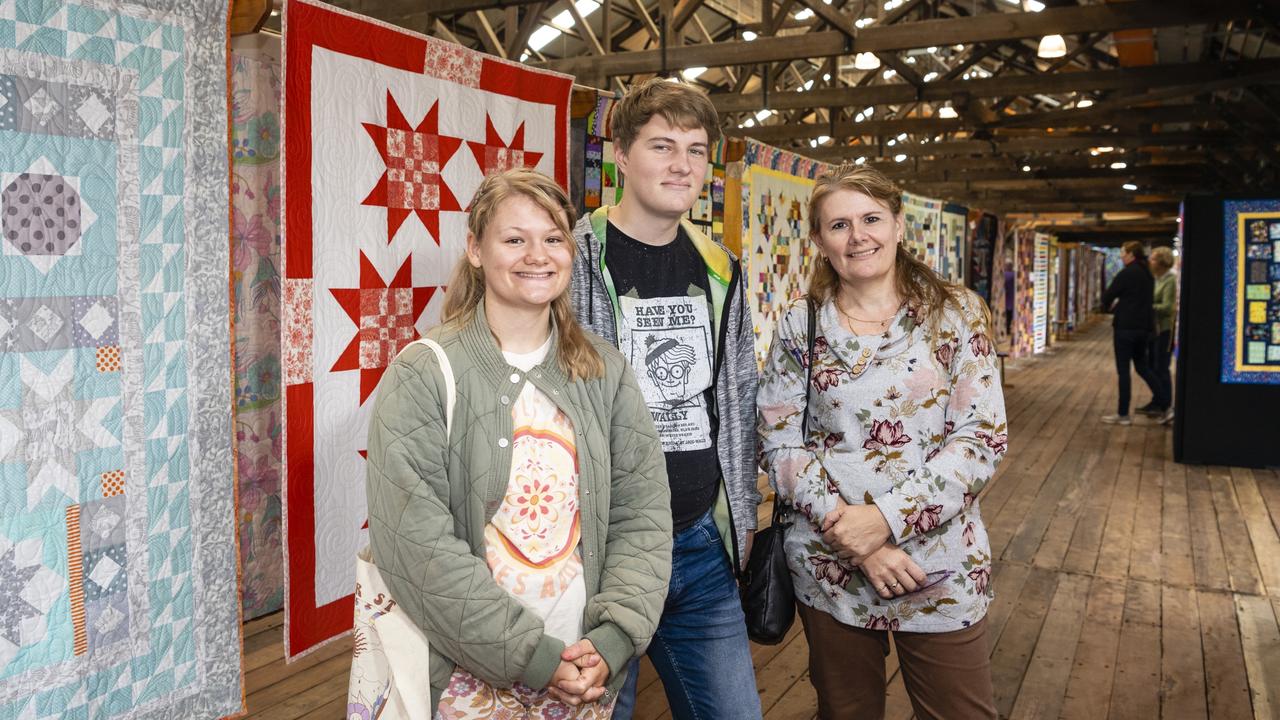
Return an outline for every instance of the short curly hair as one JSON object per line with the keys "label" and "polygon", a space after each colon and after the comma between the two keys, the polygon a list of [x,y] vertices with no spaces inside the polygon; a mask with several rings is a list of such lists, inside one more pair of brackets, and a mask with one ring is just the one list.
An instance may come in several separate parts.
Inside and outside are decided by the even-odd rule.
{"label": "short curly hair", "polygon": [[1172,249],[1167,246],[1160,246],[1153,249],[1150,254],[1150,261],[1153,265],[1158,264],[1166,268],[1171,268],[1175,265]]}

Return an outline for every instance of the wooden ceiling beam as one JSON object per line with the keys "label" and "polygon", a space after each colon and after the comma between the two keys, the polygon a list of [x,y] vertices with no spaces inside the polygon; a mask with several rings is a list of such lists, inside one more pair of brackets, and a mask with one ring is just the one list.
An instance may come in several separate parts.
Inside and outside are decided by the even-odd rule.
{"label": "wooden ceiling beam", "polygon": [[[984,97],[1043,94],[1052,95],[1083,91],[1112,90],[1143,90],[1154,87],[1179,88],[1182,95],[1195,95],[1206,83],[1244,85],[1280,82],[1280,58],[1233,63],[1189,63],[1132,67],[1114,70],[1062,73],[1051,75],[1012,75],[957,81],[933,81],[918,88],[902,83],[855,88],[819,89],[769,98],[769,108],[776,110],[810,107],[830,107],[896,104],[925,101],[949,101],[957,96]],[[765,108],[765,98],[759,93],[737,95],[717,94],[710,97],[720,112],[745,112]],[[1002,119],[1002,125],[1016,125],[1013,119]]]}
{"label": "wooden ceiling beam", "polygon": [[1130,149],[1141,147],[1156,147],[1199,146],[1225,142],[1233,138],[1232,133],[1216,132],[1180,132],[1133,134],[1123,133],[1097,133],[1059,136],[999,138],[988,140],[961,140],[926,143],[898,142],[891,146],[886,144],[866,144],[818,148],[805,153],[817,159],[830,161],[873,154],[921,156],[972,155],[987,156],[1080,151],[1098,147],[1115,147],[1122,144]]}
{"label": "wooden ceiling beam", "polygon": [[[1013,40],[1055,33],[1064,34],[1209,23],[1249,17],[1250,6],[1241,0],[1220,0],[1211,4],[1189,0],[1137,0],[1130,2],[1047,9],[1041,12],[991,12],[965,17],[884,24],[878,23],[857,31],[854,41],[843,31],[812,32],[789,37],[762,37],[755,40],[669,48],[665,52],[654,50],[619,53],[604,59],[583,57],[567,58],[548,62],[548,68],[571,74],[593,71],[607,75],[630,75],[699,66],[754,64],[758,62],[827,57],[862,52],[880,52],[949,45]],[[417,0],[429,6],[493,2],[497,0]]]}
{"label": "wooden ceiling beam", "polygon": [[[975,126],[959,117],[953,119],[931,117],[894,120],[874,120],[857,123],[796,123],[745,128],[729,127],[724,130],[729,135],[748,136],[763,142],[777,144],[792,140],[806,140],[826,136],[835,138],[868,137],[905,133],[909,135],[953,133],[967,130],[994,129],[998,133],[1005,119],[999,119],[988,126]],[[1214,122],[1221,119],[1220,105],[1189,104],[1156,107],[1098,111],[1089,108],[1073,110],[1071,116],[1046,118],[1044,113],[1028,115],[1018,126],[1027,130],[1049,128],[1088,127],[1095,128],[1123,122],[1126,127],[1150,124]]]}

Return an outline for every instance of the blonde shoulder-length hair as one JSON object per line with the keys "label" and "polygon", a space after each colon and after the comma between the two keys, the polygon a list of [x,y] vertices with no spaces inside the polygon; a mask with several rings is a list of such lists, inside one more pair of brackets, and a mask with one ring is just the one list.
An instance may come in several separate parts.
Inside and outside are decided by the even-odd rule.
{"label": "blonde shoulder-length hair", "polygon": [[[472,198],[468,216],[468,242],[483,243],[485,231],[498,208],[506,199],[518,195],[526,197],[548,214],[560,231],[572,257],[576,250],[571,227],[573,208],[563,189],[550,178],[532,169],[518,168],[491,175],[484,179]],[[577,321],[571,306],[569,287],[551,302],[551,311],[558,342],[558,363],[570,380],[598,378],[604,374],[603,361]],[[442,323],[457,325],[467,322],[485,294],[484,269],[473,267],[464,254],[456,264],[451,277],[442,314]]]}
{"label": "blonde shoulder-length hair", "polygon": [[[917,321],[934,331],[939,328],[948,305],[957,312],[964,313],[961,297],[964,289],[939,277],[931,268],[906,248],[899,237],[895,254],[894,277],[897,291],[916,315]],[[903,191],[885,175],[870,165],[844,164],[820,176],[810,196],[808,206],[810,239],[815,242],[821,227],[820,213],[823,201],[835,191],[849,190],[863,194],[885,205],[900,226],[903,222]],[[813,262],[807,292],[818,306],[835,297],[841,281],[829,262],[819,258]],[[989,323],[988,312],[983,304],[985,328]]]}

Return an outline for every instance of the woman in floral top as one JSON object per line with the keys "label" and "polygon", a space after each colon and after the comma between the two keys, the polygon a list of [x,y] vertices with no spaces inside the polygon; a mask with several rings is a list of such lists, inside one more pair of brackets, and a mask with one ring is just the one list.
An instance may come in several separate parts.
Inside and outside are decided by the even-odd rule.
{"label": "woman in floral top", "polygon": [[[809,372],[807,301],[793,302],[780,321],[762,378],[758,400],[762,461],[780,500],[792,506],[792,525],[784,543],[810,648],[810,672],[823,718],[882,717],[888,633],[893,632],[908,694],[919,718],[995,718],[984,617],[991,596],[991,554],[977,498],[1007,448],[1004,404],[986,307],[972,292],[944,282],[903,247],[902,192],[872,167],[847,166],[819,179],[809,204],[810,236],[821,254],[810,280],[809,297],[816,309],[813,367]],[[812,375],[807,437],[802,437],[807,375]]]}

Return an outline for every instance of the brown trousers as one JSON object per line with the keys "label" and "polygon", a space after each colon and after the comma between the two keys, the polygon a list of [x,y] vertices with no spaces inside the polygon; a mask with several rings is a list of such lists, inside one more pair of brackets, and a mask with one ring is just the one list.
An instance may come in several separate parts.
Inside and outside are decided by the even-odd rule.
{"label": "brown trousers", "polygon": [[[989,651],[985,618],[966,629],[944,633],[892,632],[907,693],[919,720],[984,720],[997,718],[990,669]],[[875,720],[884,717],[886,686],[885,658],[889,655],[890,632],[846,626],[828,614],[797,603],[809,647],[809,678],[817,691],[820,720]]]}

